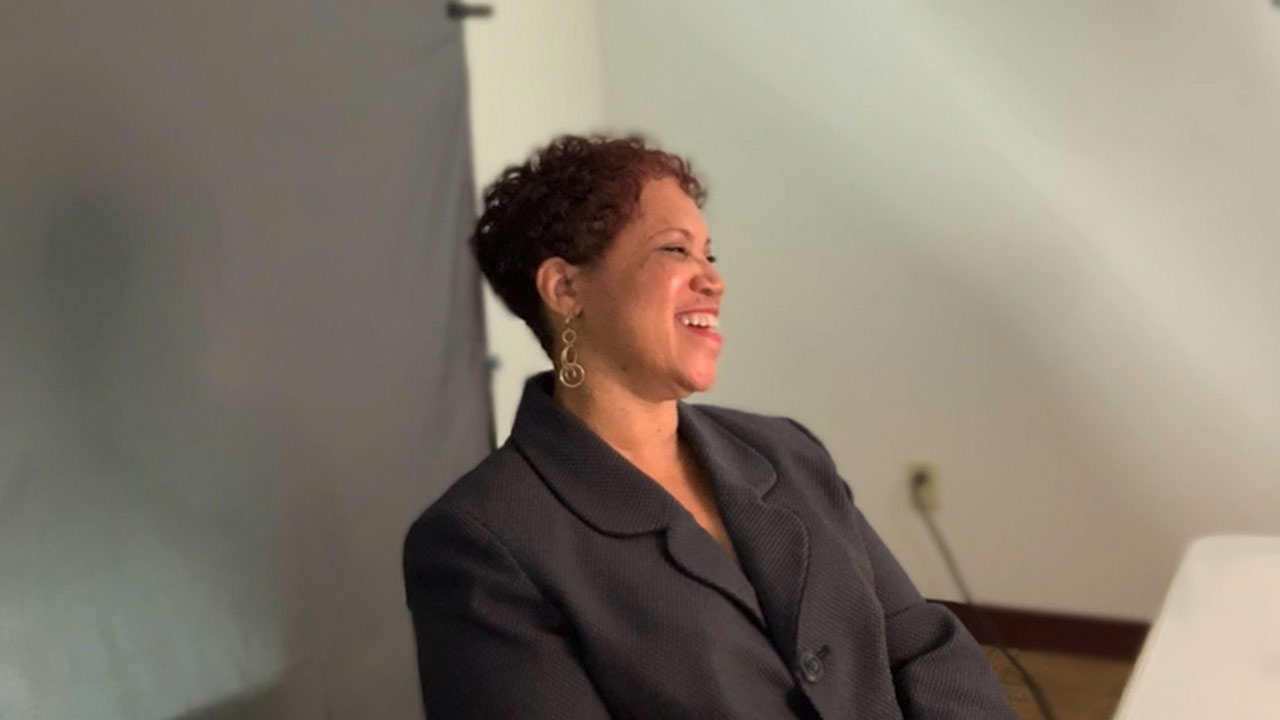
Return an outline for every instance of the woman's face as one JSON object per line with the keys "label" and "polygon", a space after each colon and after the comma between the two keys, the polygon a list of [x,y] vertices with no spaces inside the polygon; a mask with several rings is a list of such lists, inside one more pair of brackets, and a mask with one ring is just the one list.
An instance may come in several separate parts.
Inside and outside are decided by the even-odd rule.
{"label": "woman's face", "polygon": [[717,328],[724,283],[714,267],[707,225],[698,207],[673,178],[647,181],[642,190],[635,218],[621,230],[600,259],[584,270],[581,300],[582,315],[572,325],[578,332],[579,357],[591,383],[593,374],[618,382],[640,397],[652,400],[680,398],[711,387],[722,342]]}

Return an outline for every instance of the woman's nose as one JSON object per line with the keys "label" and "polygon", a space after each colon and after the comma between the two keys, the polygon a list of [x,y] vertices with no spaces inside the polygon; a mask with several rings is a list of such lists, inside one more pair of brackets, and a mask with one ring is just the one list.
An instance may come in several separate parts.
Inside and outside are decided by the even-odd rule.
{"label": "woman's nose", "polygon": [[705,269],[696,276],[694,280],[694,289],[700,293],[716,297],[722,296],[725,291],[725,284],[723,278],[715,267],[708,262],[705,266]]}

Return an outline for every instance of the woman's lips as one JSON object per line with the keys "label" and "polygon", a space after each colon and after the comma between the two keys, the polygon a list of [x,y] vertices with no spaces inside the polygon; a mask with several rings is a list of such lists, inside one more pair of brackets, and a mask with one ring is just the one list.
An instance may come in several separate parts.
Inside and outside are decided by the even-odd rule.
{"label": "woman's lips", "polygon": [[713,341],[719,343],[723,342],[722,336],[718,331],[708,328],[686,325],[682,325],[682,327],[696,334]]}

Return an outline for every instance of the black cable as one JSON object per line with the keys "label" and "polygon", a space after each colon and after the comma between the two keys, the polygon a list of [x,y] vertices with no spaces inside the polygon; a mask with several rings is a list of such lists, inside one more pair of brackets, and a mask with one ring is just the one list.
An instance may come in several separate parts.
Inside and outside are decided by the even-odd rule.
{"label": "black cable", "polygon": [[1028,671],[1008,650],[1002,633],[988,619],[980,607],[974,603],[973,598],[955,560],[951,550],[928,509],[916,502],[916,507],[924,520],[964,601],[972,611],[985,633],[992,641],[996,648],[1014,667],[1028,687],[1043,717],[1047,720],[1056,720],[1047,699],[1039,685]]}

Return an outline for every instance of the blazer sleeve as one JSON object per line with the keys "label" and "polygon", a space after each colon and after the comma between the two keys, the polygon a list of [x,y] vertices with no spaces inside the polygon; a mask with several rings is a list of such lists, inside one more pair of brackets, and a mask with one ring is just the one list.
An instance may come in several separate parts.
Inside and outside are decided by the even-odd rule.
{"label": "blazer sleeve", "polygon": [[577,657],[559,611],[548,602],[508,552],[483,525],[466,515],[430,512],[412,527],[405,543],[404,566],[407,600],[413,618],[421,684],[428,720],[455,720],[496,718],[602,720],[611,717]]}
{"label": "blazer sleeve", "polygon": [[875,578],[877,596],[884,610],[888,654],[898,700],[906,718],[950,719],[975,718],[1015,718],[988,660],[974,638],[952,613],[944,607],[924,600],[899,564],[856,506],[854,512],[859,530],[864,540]]}
{"label": "blazer sleeve", "polygon": [[[953,720],[978,718],[1016,720],[987,658],[974,638],[952,613],[943,606],[927,602],[920,594],[904,570],[854,503],[848,483],[841,480],[873,572],[876,595],[883,609],[888,655],[898,702],[906,719]],[[803,426],[795,424],[817,444],[834,470],[834,462],[821,442]]]}

